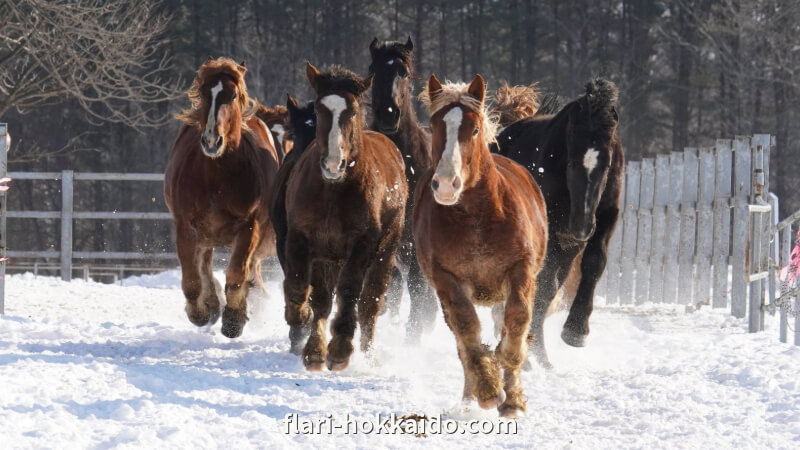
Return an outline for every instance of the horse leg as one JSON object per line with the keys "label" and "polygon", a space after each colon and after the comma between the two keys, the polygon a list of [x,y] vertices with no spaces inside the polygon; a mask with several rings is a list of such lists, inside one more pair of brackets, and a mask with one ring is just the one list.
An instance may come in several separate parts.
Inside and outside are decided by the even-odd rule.
{"label": "horse leg", "polygon": [[437,311],[437,302],[435,294],[423,274],[416,257],[416,253],[414,251],[409,268],[408,285],[411,304],[410,318],[407,330],[407,340],[413,343],[419,343],[422,334],[431,330],[435,322]]}
{"label": "horse leg", "polygon": [[253,255],[259,244],[260,232],[260,224],[254,220],[250,227],[246,227],[234,238],[233,250],[226,274],[226,283],[225,287],[226,303],[222,317],[222,334],[230,338],[239,337],[247,320],[246,301],[248,287],[246,283],[249,279]]}
{"label": "horse leg", "polygon": [[506,399],[498,409],[501,417],[516,418],[524,414],[526,407],[520,375],[520,370],[526,358],[527,346],[527,331],[530,325],[532,313],[530,303],[536,292],[536,279],[532,266],[527,261],[516,264],[509,272],[510,294],[505,304],[501,339],[495,351],[503,371]]}
{"label": "horse leg", "polygon": [[397,264],[393,264],[390,283],[385,296],[385,301],[381,309],[380,314],[382,314],[388,310],[392,318],[398,317],[403,291],[403,278],[402,273]]}
{"label": "horse leg", "polygon": [[613,211],[597,218],[597,228],[594,235],[590,239],[585,248],[581,265],[581,279],[568,316],[562,331],[562,340],[569,345],[576,347],[584,347],[586,338],[589,333],[589,319],[593,310],[594,291],[597,283],[605,268],[607,257],[608,244],[610,240],[618,211]]}
{"label": "horse leg", "polygon": [[358,319],[361,332],[361,352],[367,352],[371,348],[374,337],[376,320],[392,276],[394,265],[394,254],[397,246],[390,246],[377,254],[367,272],[362,292],[358,304]]}
{"label": "horse leg", "polygon": [[181,286],[186,300],[185,310],[190,322],[197,326],[204,326],[208,324],[211,318],[210,307],[200,298],[203,290],[203,283],[199,265],[200,259],[198,254],[202,251],[198,246],[196,234],[190,227],[179,223],[176,227],[176,244],[178,256],[182,272]]}
{"label": "horse leg", "polygon": [[487,348],[481,344],[481,325],[474,306],[469,298],[464,293],[459,281],[451,274],[440,269],[434,269],[433,280],[448,325],[456,338],[458,353],[464,369],[465,384],[464,401],[476,398],[481,408],[486,409],[496,408],[504,402],[506,397],[497,361],[493,353]]}
{"label": "horse leg", "polygon": [[303,329],[310,323],[313,313],[308,301],[311,288],[309,283],[311,264],[308,241],[306,237],[299,233],[288,233],[286,241],[285,262],[285,278],[283,283],[285,303],[285,319],[290,328],[290,340],[293,353],[298,352],[306,335]]}
{"label": "horse leg", "polygon": [[[332,285],[330,281],[328,263],[317,263],[312,266],[311,275],[311,305],[313,316],[307,341],[302,351],[302,359],[307,371],[321,371],[324,366],[327,349],[327,345],[325,328],[332,304]],[[304,330],[306,328],[298,328]]]}
{"label": "horse leg", "polygon": [[216,323],[220,316],[220,302],[217,293],[217,289],[218,283],[214,277],[213,272],[213,255],[214,249],[212,247],[200,250],[200,269],[203,285],[202,289],[201,300],[205,303],[209,310],[209,320],[208,324],[212,325]]}
{"label": "horse leg", "polygon": [[350,357],[354,349],[352,343],[356,327],[356,309],[363,286],[365,277],[371,257],[374,256],[374,245],[367,239],[361,237],[354,240],[354,244],[346,261],[340,272],[337,288],[337,300],[338,310],[332,324],[332,338],[328,346],[327,363],[329,370],[343,370],[348,366]]}

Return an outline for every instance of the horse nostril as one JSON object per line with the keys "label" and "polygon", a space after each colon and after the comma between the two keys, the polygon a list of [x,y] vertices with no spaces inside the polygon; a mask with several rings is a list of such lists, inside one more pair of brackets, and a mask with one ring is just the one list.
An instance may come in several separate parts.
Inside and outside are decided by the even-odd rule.
{"label": "horse nostril", "polygon": [[340,161],[339,168],[340,171],[345,169],[346,161],[347,160],[343,159]]}
{"label": "horse nostril", "polygon": [[218,148],[222,146],[223,144],[223,140],[222,136],[220,136],[216,139],[215,144],[215,146]]}
{"label": "horse nostril", "polygon": [[462,184],[460,177],[456,177],[453,182],[453,186],[454,190],[458,191],[461,188]]}
{"label": "horse nostril", "polygon": [[431,182],[432,189],[434,190],[438,190],[439,184],[438,180],[434,179]]}
{"label": "horse nostril", "polygon": [[205,136],[201,136],[200,142],[201,140],[201,145],[205,147],[208,147],[208,142]]}

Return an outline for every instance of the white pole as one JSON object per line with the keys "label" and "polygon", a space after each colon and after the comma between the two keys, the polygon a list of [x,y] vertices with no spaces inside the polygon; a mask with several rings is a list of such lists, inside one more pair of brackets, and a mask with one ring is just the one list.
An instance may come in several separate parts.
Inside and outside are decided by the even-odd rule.
{"label": "white pole", "polygon": [[[4,315],[5,276],[7,249],[6,226],[7,204],[7,194],[4,189],[0,189],[0,315]],[[1,180],[6,177],[7,171],[7,153],[9,149],[10,138],[7,132],[7,124],[0,123],[0,188],[5,182]]]}

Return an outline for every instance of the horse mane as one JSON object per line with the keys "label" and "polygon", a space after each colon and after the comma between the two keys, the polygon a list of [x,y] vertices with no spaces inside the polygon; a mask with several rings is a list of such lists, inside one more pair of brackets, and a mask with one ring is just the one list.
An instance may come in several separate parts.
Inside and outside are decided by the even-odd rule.
{"label": "horse mane", "polygon": [[216,59],[209,58],[197,71],[197,75],[187,93],[192,106],[174,117],[191,127],[201,129],[207,118],[202,112],[203,98],[201,89],[209,79],[218,74],[225,74],[234,79],[238,92],[237,102],[242,112],[242,124],[243,130],[249,130],[247,123],[253,116],[259,105],[257,101],[249,97],[244,79],[246,68],[240,65],[230,58],[220,57]]}
{"label": "horse mane", "polygon": [[494,103],[491,109],[498,117],[499,122],[501,126],[505,127],[520,119],[533,116],[537,113],[539,106],[539,92],[535,84],[528,86],[523,85],[513,86],[504,83],[495,93]]}
{"label": "horse mane", "polygon": [[288,121],[288,111],[285,105],[277,105],[272,108],[269,108],[263,105],[259,104],[256,109],[255,114],[258,118],[266,123],[272,121],[277,121],[283,123]]}
{"label": "horse mane", "polygon": [[450,104],[457,103],[480,116],[482,122],[483,135],[487,145],[495,142],[497,131],[500,126],[497,115],[490,111],[484,102],[479,100],[468,93],[468,83],[445,81],[440,92],[432,99],[429,93],[427,85],[419,95],[419,98],[428,108],[430,116],[434,115],[439,111]]}
{"label": "horse mane", "polygon": [[537,116],[557,114],[563,107],[565,103],[569,103],[564,98],[552,92],[546,92],[540,95],[540,102],[539,107],[536,113]]}
{"label": "horse mane", "polygon": [[333,65],[329,67],[317,77],[316,82],[319,89],[338,91],[342,90],[352,94],[359,98],[369,87],[372,82],[367,79],[363,78],[353,72],[338,65]]}
{"label": "horse mane", "polygon": [[616,114],[614,109],[618,100],[618,90],[615,84],[607,79],[597,78],[589,81],[585,85],[585,97],[591,112],[592,121],[597,123],[604,127],[611,128],[617,124]]}

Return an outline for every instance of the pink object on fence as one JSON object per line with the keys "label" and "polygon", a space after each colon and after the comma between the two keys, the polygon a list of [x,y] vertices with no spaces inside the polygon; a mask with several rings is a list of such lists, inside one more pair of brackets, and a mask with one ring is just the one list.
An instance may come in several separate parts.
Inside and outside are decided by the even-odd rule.
{"label": "pink object on fence", "polygon": [[781,270],[781,281],[788,285],[794,282],[800,278],[800,230],[798,230],[795,245],[791,252],[789,264]]}

